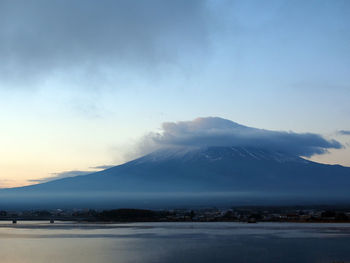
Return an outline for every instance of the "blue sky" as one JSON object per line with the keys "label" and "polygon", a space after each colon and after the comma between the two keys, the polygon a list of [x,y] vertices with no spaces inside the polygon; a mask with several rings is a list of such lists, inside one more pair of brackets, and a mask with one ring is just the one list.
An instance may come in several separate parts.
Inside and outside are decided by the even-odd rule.
{"label": "blue sky", "polygon": [[[185,121],[207,116],[218,116],[248,126],[272,130],[316,133],[339,141],[345,146],[350,142],[350,136],[336,131],[350,131],[350,3],[346,1],[195,1],[91,1],[67,1],[17,0],[13,1],[1,0],[0,5],[0,123],[0,165],[1,173],[0,186],[20,185],[61,172],[93,169],[89,167],[122,163],[131,158],[134,147],[144,135],[151,131],[159,131],[163,122]],[[317,161],[350,165],[350,150],[346,148],[331,150],[331,154],[311,157]]]}

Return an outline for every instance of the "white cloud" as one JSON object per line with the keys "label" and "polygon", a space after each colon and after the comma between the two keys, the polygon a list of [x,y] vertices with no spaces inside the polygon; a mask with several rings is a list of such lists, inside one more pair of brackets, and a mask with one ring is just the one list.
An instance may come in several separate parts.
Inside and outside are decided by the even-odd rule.
{"label": "white cloud", "polygon": [[328,140],[318,134],[310,133],[300,133],[280,131],[272,131],[244,126],[228,120],[216,117],[209,117],[207,118],[198,118],[192,121],[173,122],[163,123],[161,132],[157,133],[151,133],[145,136],[138,145],[139,150],[143,153],[149,152],[161,148],[181,146],[191,147],[224,146],[231,146],[259,148],[272,151],[278,151],[294,155],[310,157],[315,154],[321,154],[327,152],[328,149],[338,149],[343,147],[337,140]]}

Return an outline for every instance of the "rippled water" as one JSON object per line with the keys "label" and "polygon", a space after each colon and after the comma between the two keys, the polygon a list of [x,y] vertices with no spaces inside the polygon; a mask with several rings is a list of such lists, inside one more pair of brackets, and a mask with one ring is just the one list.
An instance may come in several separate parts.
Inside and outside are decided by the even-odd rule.
{"label": "rippled water", "polygon": [[27,262],[44,263],[56,262],[63,263],[82,262],[86,263],[95,262],[103,263],[116,262],[245,262],[308,262],[350,262],[350,224],[333,224],[269,223],[248,224],[244,223],[146,223],[124,224],[81,224],[69,222],[56,222],[52,224],[44,222],[18,222],[17,226],[6,222],[0,222],[0,263],[7,263]]}

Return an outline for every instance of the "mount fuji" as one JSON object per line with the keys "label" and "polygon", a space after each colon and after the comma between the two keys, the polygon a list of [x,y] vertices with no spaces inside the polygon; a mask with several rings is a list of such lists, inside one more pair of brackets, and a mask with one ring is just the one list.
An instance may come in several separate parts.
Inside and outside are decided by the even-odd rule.
{"label": "mount fuji", "polygon": [[345,167],[338,165],[330,165],[313,162],[289,153],[252,147],[231,146],[183,147],[178,146],[162,149],[121,165],[90,174],[60,179],[44,183],[23,187],[0,190],[0,207],[86,207],[90,208],[99,207],[107,208],[112,207],[146,207],[150,208],[161,207],[205,205],[262,204],[282,204],[327,203],[350,202],[350,167]]}

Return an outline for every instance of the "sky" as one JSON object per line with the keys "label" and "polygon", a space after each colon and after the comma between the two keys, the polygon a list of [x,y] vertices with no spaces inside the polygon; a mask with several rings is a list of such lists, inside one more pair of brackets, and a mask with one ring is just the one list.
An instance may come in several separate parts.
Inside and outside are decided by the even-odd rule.
{"label": "sky", "polygon": [[115,0],[50,0],[0,0],[0,187],[22,186],[58,177],[87,173],[122,163],[138,156],[140,147],[151,134],[163,134],[168,132],[166,123],[177,124],[203,117],[213,116],[233,121],[242,125],[279,133],[311,134],[324,140],[320,151],[313,151],[307,158],[320,162],[350,166],[350,2],[338,0],[253,1],[187,0],[168,1],[154,0],[125,1]]}

